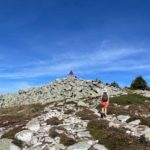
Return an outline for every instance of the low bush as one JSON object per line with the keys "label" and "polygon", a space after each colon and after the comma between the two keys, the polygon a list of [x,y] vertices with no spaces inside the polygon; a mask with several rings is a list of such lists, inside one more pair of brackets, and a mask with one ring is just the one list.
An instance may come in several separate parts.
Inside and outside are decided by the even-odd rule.
{"label": "low bush", "polygon": [[61,119],[60,121],[57,117],[53,117],[47,120],[47,122],[48,125],[58,125],[63,123]]}
{"label": "low bush", "polygon": [[71,114],[75,111],[73,109],[69,109],[65,111],[64,114]]}
{"label": "low bush", "polygon": [[[92,135],[94,139],[99,141],[100,144],[104,145],[110,150],[144,150],[148,147],[145,143],[141,143],[138,138],[134,137],[130,135],[126,134],[125,130],[120,128],[119,129],[113,128],[109,128],[106,122],[103,125],[103,119],[102,121],[96,120],[92,120],[88,123],[87,130],[89,130],[91,135]],[[94,125],[95,123],[95,127]],[[100,124],[102,125],[99,125]]]}
{"label": "low bush", "polygon": [[90,129],[96,129],[107,128],[108,127],[108,123],[110,123],[106,120],[100,119],[102,120],[94,119],[90,121],[89,122],[87,128]]}
{"label": "low bush", "polygon": [[99,118],[98,117],[95,113],[94,115],[94,112],[88,109],[84,109],[82,110],[77,112],[76,115],[80,117],[81,117],[82,120],[91,120],[95,118]]}
{"label": "low bush", "polygon": [[141,124],[140,122],[141,125],[145,125],[149,127],[150,127],[150,117],[145,118],[143,117],[138,118],[141,120]]}
{"label": "low bush", "polygon": [[56,128],[54,127],[52,127],[49,131],[49,136],[53,138],[57,137],[58,135],[59,137],[59,133],[56,132]]}
{"label": "low bush", "polygon": [[72,138],[71,138],[64,134],[61,134],[60,137],[60,141],[63,145],[68,146],[75,144],[77,142]]}

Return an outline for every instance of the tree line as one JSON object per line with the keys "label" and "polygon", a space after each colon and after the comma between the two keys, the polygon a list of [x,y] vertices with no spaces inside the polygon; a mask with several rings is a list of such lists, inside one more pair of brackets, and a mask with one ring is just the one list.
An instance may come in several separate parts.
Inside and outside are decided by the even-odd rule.
{"label": "tree line", "polygon": [[[139,89],[140,90],[149,90],[150,88],[147,83],[145,79],[141,76],[138,76],[131,82],[130,87],[125,87],[128,88],[135,90]],[[106,85],[108,85],[119,88],[120,87],[118,83],[114,81],[115,82],[113,82],[110,84],[106,83]]]}

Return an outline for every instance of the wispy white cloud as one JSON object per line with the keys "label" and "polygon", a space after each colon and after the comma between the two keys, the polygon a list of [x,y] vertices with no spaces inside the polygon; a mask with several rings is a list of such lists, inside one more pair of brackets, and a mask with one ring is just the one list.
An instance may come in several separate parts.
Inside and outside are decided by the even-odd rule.
{"label": "wispy white cloud", "polygon": [[14,67],[14,71],[12,72],[8,70],[5,72],[1,71],[0,76],[0,78],[15,78],[13,79],[20,78],[31,78],[43,76],[64,76],[68,71],[73,69],[74,70],[79,73],[81,73],[87,70],[90,70],[90,72],[95,71],[125,71],[135,69],[145,69],[150,67],[145,65],[144,64],[139,66],[135,65],[131,65],[129,57],[138,53],[139,53],[143,52],[140,50],[136,51],[132,49],[115,49],[105,50],[101,48],[105,45],[103,44],[101,45],[99,49],[92,51],[89,53],[84,53],[86,54],[80,53],[69,53],[61,54],[56,57],[50,61],[45,60],[41,60],[36,62],[27,63],[22,65],[12,66]]}

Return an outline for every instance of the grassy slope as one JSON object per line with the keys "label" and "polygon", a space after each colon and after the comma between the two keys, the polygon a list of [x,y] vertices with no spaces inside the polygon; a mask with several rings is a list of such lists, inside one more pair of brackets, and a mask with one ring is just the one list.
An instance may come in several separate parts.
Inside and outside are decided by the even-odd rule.
{"label": "grassy slope", "polygon": [[128,95],[123,95],[116,97],[110,98],[110,104],[116,103],[117,104],[121,105],[136,104],[142,104],[146,101],[144,100],[150,100],[150,98],[145,97],[141,95],[135,94],[130,94]]}

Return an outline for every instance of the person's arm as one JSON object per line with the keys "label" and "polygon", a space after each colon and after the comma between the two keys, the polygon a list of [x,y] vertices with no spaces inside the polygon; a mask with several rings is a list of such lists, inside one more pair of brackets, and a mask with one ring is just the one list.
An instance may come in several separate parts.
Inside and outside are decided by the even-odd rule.
{"label": "person's arm", "polygon": [[108,102],[109,104],[110,99],[109,95],[108,98]]}

